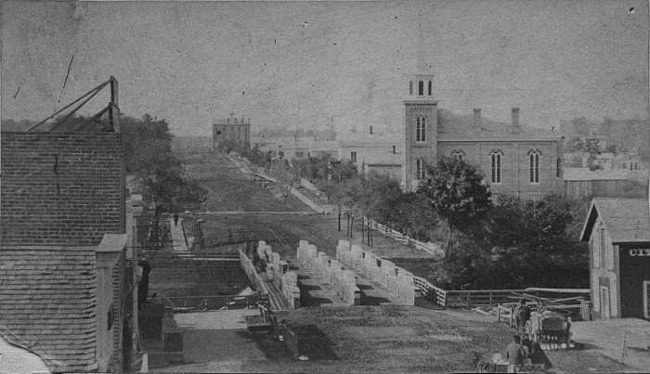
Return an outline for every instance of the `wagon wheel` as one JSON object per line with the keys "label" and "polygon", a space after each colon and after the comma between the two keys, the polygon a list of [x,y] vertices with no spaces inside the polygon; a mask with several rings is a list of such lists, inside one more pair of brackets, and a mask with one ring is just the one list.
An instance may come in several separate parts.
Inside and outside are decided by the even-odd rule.
{"label": "wagon wheel", "polygon": [[527,321],[524,327],[524,334],[533,342],[537,342],[537,333],[534,328],[533,324],[531,320]]}

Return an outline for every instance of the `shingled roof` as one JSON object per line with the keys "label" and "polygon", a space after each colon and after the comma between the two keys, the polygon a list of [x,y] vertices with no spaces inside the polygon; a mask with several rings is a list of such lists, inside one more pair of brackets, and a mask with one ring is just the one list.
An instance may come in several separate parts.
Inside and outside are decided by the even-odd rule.
{"label": "shingled roof", "polygon": [[592,203],[581,236],[581,241],[588,241],[598,216],[600,216],[611,239],[613,244],[640,242],[650,242],[650,213],[647,199],[631,198],[595,198]]}
{"label": "shingled roof", "polygon": [[5,339],[19,343],[39,355],[53,372],[86,372],[96,368],[95,335],[96,323],[95,313],[96,295],[96,267],[94,247],[13,247],[3,246],[0,251],[0,332]]}

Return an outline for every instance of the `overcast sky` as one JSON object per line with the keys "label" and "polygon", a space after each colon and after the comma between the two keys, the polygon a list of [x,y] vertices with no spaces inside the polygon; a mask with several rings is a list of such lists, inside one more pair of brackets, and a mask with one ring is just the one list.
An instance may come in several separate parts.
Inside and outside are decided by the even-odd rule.
{"label": "overcast sky", "polygon": [[[561,120],[584,116],[590,119],[648,117],[648,0],[612,1],[576,0],[454,1],[323,2],[81,2],[2,2],[2,118],[41,120],[114,74],[119,81],[121,110],[127,115],[140,117],[145,113],[168,120],[176,135],[208,135],[212,119],[225,117],[232,112],[250,117],[255,127],[323,128],[331,123],[341,133],[371,125],[383,132],[399,132],[402,125],[403,105],[408,89],[408,74],[423,70],[434,75],[434,92],[442,107],[466,115],[479,106],[487,118],[509,121],[511,106],[521,107],[521,122],[549,129]],[[105,93],[82,113],[93,114],[107,104]],[[70,74],[62,90],[71,59]]]}

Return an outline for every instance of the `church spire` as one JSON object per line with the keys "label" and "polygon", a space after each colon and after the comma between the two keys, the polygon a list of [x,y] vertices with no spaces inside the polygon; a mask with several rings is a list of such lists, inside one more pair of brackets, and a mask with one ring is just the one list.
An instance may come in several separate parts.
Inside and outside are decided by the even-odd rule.
{"label": "church spire", "polygon": [[418,12],[417,22],[418,32],[416,50],[417,48],[416,72],[422,74],[427,72],[427,67],[426,60],[424,52],[426,50],[426,46],[425,41],[423,28],[422,15],[421,11]]}

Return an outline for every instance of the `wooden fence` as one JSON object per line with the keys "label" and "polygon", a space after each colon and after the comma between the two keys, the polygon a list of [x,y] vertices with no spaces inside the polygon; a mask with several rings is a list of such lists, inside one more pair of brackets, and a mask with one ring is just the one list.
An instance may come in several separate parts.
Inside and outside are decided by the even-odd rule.
{"label": "wooden fence", "polygon": [[425,279],[414,275],[414,281],[416,289],[421,295],[430,297],[430,300],[439,306],[446,307],[447,303],[446,297],[447,291],[433,285]]}
{"label": "wooden fence", "polygon": [[438,256],[444,256],[440,245],[436,243],[425,243],[414,239],[409,236],[392,229],[385,225],[379,223],[369,218],[365,218],[365,222],[369,222],[371,229],[377,230],[379,232],[394,239],[395,240],[402,243],[413,247],[419,250],[425,251],[433,255]]}
{"label": "wooden fence", "polygon": [[581,296],[585,299],[581,301],[568,302],[561,305],[554,305],[553,308],[566,311],[576,315],[581,315],[583,319],[589,319],[589,303],[590,289],[563,289],[541,288],[511,289],[485,290],[445,290],[435,286],[423,278],[415,276],[414,283],[416,288],[420,294],[429,298],[429,300],[442,307],[464,307],[471,308],[488,306],[493,307],[502,304],[515,303],[521,298],[521,294],[533,295],[543,297],[555,298]]}

